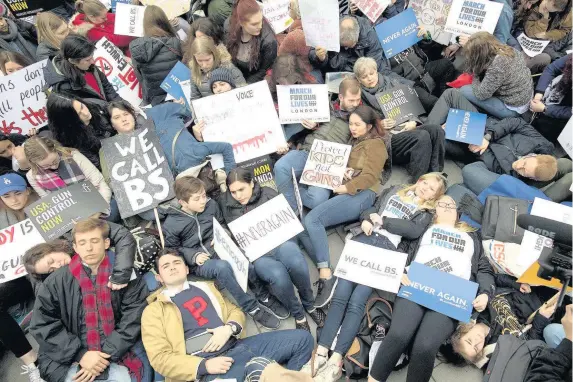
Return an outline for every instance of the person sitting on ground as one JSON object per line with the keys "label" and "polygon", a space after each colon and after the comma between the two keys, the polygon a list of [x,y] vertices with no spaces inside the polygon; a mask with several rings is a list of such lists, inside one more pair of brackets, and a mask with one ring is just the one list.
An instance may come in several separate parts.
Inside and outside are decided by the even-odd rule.
{"label": "person sitting on ground", "polygon": [[29,131],[29,135],[15,134],[7,134],[0,133],[0,173],[15,171],[25,177],[27,172],[30,168],[30,164],[26,159],[23,146],[25,142],[32,135]]}
{"label": "person sitting on ground", "polygon": [[290,370],[299,370],[310,358],[313,345],[313,339],[310,333],[303,330],[284,330],[254,335],[243,339],[245,323],[245,315],[240,309],[227,299],[209,282],[187,282],[189,270],[182,255],[173,249],[167,248],[160,253],[156,260],[157,279],[165,286],[149,297],[149,305],[145,308],[142,318],[142,339],[153,368],[169,382],[198,380],[209,381],[224,379],[234,379],[241,382],[246,379],[246,364],[254,357],[266,357],[286,366]]}
{"label": "person sitting on ground", "polygon": [[571,31],[572,13],[571,2],[567,0],[542,0],[535,6],[530,9],[523,17],[522,26],[523,30],[528,37],[535,39],[555,41],[564,37],[567,33]]}
{"label": "person sitting on ground", "polygon": [[42,12],[36,15],[36,28],[39,42],[36,54],[38,61],[46,59],[52,60],[57,55],[60,49],[61,43],[68,35],[70,31],[68,24],[64,19],[52,12]]}
{"label": "person sitting on ground", "polygon": [[197,18],[191,25],[189,35],[183,47],[184,55],[182,61],[191,67],[190,62],[193,58],[191,48],[196,38],[204,36],[212,38],[215,45],[219,51],[220,57],[229,57],[230,61],[230,56],[222,38],[222,30],[209,18]]}
{"label": "person sitting on ground", "polygon": [[132,375],[142,379],[143,361],[130,350],[139,339],[141,327],[140,321],[148,291],[143,280],[139,278],[130,281],[126,287],[119,290],[112,290],[107,287],[115,261],[115,254],[110,251],[109,228],[105,221],[92,218],[77,222],[72,231],[73,246],[76,253],[68,264],[54,271],[43,283],[38,292],[31,324],[30,331],[40,346],[38,362],[40,370],[48,382],[80,380],[97,380],[129,382]]}
{"label": "person sitting on ground", "polygon": [[8,17],[6,7],[2,4],[0,4],[0,49],[21,54],[30,62],[34,62],[38,61],[36,54],[37,46],[37,39],[36,32],[32,24],[19,20]]}
{"label": "person sitting on ground", "polygon": [[16,72],[28,66],[34,63],[28,59],[23,55],[19,53],[15,52],[5,51],[0,51],[0,70],[4,76],[6,76]]}

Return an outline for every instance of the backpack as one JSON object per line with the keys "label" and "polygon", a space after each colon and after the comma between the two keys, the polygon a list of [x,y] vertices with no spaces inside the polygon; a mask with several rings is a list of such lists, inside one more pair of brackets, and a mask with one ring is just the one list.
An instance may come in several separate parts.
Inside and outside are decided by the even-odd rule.
{"label": "backpack", "polygon": [[155,260],[157,257],[161,249],[161,245],[159,240],[153,231],[153,230],[137,227],[131,231],[136,241],[136,251],[134,264],[134,268],[138,276],[142,276],[146,273],[154,269]]}

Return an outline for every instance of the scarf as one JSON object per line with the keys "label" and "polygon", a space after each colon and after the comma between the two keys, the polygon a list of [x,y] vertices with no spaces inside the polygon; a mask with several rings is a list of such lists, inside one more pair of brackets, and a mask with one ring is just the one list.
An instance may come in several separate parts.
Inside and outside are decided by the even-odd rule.
{"label": "scarf", "polygon": [[[103,332],[106,337],[112,333],[115,327],[115,322],[110,290],[107,285],[112,269],[111,264],[107,255],[99,266],[95,281],[95,285],[87,274],[82,263],[80,256],[75,253],[69,265],[69,269],[73,276],[78,282],[80,286],[82,297],[82,304],[85,316],[85,322],[87,330],[86,340],[89,351],[101,351],[101,344],[102,340],[100,336],[99,327],[100,320]],[[121,363],[129,369],[131,375],[136,377],[137,381],[141,381],[143,370],[143,364],[133,353],[127,352],[122,359]]]}
{"label": "scarf", "polygon": [[73,159],[70,157],[68,158],[61,158],[58,168],[55,170],[48,170],[38,169],[38,172],[34,175],[35,180],[39,187],[50,192],[55,190],[64,188],[71,184],[79,182],[86,179],[85,175],[81,169]]}
{"label": "scarf", "polygon": [[35,57],[36,50],[34,46],[30,46],[31,44],[27,42],[19,32],[18,28],[15,22],[8,18],[4,18],[8,26],[8,33],[0,33],[0,39],[4,40],[8,44],[16,49],[17,51],[33,61],[36,61],[36,55]]}

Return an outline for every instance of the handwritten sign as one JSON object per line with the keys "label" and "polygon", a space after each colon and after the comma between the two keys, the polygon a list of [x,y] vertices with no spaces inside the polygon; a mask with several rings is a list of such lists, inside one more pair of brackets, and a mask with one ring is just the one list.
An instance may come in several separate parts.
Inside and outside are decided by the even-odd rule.
{"label": "handwritten sign", "polygon": [[43,69],[47,64],[47,60],[43,60],[7,76],[0,77],[0,132],[6,134],[14,133],[23,134],[27,134],[31,128],[40,128],[46,125],[48,120],[46,105],[46,98],[45,94],[42,90],[45,84],[44,80]]}
{"label": "handwritten sign", "polygon": [[409,266],[408,277],[411,282],[411,286],[402,286],[399,291],[398,296],[407,299],[425,307],[445,315],[461,322],[469,322],[471,314],[473,308],[472,303],[476,296],[478,288],[478,284],[419,263],[414,262]]}
{"label": "handwritten sign", "polygon": [[376,99],[380,106],[385,117],[390,118],[395,120],[397,125],[404,123],[404,122],[417,119],[416,117],[425,113],[424,109],[415,90],[406,85],[395,87],[386,92],[376,94]]}
{"label": "handwritten sign", "polygon": [[142,104],[142,89],[137,79],[133,68],[126,59],[122,51],[115,45],[104,37],[97,42],[94,57],[95,63],[106,76],[116,92],[125,100],[129,102],[136,109]]}
{"label": "handwritten sign", "polygon": [[273,170],[273,164],[269,154],[261,157],[241,163],[238,167],[248,170],[252,173],[253,177],[258,184],[262,187],[269,187],[273,189],[278,192],[278,189],[275,180]]}
{"label": "handwritten sign", "polygon": [[3,2],[3,3],[7,5],[10,11],[14,16],[16,18],[23,18],[35,15],[40,12],[48,11],[61,5],[64,3],[64,0],[8,0]]}
{"label": "handwritten sign", "polygon": [[337,0],[323,0],[319,1],[313,0],[299,0],[299,6],[304,33],[307,46],[318,47],[322,47],[329,51],[340,52],[339,4]]}
{"label": "handwritten sign", "polygon": [[445,31],[458,35],[463,34],[470,35],[476,32],[482,31],[486,31],[493,34],[502,10],[503,4],[485,0],[453,0],[448,16],[445,27]]}
{"label": "handwritten sign", "polygon": [[159,141],[154,132],[146,128],[131,133],[118,135],[101,141],[103,154],[109,170],[111,180],[111,184],[119,209],[122,218],[126,218],[156,207],[162,202],[174,198],[174,179]]}
{"label": "handwritten sign", "polygon": [[191,8],[191,1],[173,0],[140,0],[141,4],[146,5],[155,5],[161,8],[165,13],[168,19],[171,20],[175,19],[175,18],[188,12]]}
{"label": "handwritten sign", "polygon": [[412,46],[422,39],[417,36],[418,30],[418,22],[415,13],[411,8],[407,8],[406,10],[376,26],[375,28],[378,38],[382,45],[386,57],[390,58]]}
{"label": "handwritten sign", "polygon": [[230,223],[228,225],[239,247],[244,250],[251,263],[270,251],[303,231],[304,229],[293,210],[289,205],[284,196],[281,194]]}
{"label": "handwritten sign", "polygon": [[559,143],[567,153],[569,157],[573,157],[573,116],[568,121],[566,125],[563,129],[558,138]]}
{"label": "handwritten sign", "polygon": [[277,96],[279,108],[279,118],[280,122],[286,124],[299,123],[306,119],[316,122],[326,122],[330,121],[330,111],[328,95],[328,85],[277,85]]}
{"label": "handwritten sign", "polygon": [[274,32],[277,34],[281,33],[287,29],[294,21],[290,16],[289,10],[290,6],[290,0],[263,0],[263,5],[262,9],[264,17],[270,25]]}
{"label": "handwritten sign", "polygon": [[538,55],[543,52],[543,51],[550,42],[550,40],[540,40],[532,39],[528,37],[522,32],[517,38],[517,40],[521,46],[525,54],[526,54],[530,57],[534,57]]}
{"label": "handwritten sign", "polygon": [[413,9],[415,13],[420,25],[424,26],[426,31],[430,32],[433,40],[443,45],[448,45],[452,37],[452,34],[444,31],[444,29],[449,11],[452,3],[451,0],[410,0],[409,7]]}
{"label": "handwritten sign", "polygon": [[229,236],[217,220],[213,217],[213,226],[214,248],[215,251],[221,259],[226,261],[231,265],[235,278],[245,293],[247,292],[248,280],[249,261]]}
{"label": "handwritten sign", "polygon": [[342,185],[344,175],[348,161],[351,149],[350,145],[341,144],[317,139],[314,139],[313,143],[300,179],[301,183],[333,190]]}
{"label": "handwritten sign", "polygon": [[95,187],[88,181],[82,181],[71,185],[65,188],[52,192],[39,200],[25,208],[25,212],[41,235],[47,241],[55,239],[71,230],[75,222],[86,218],[96,213],[106,212],[109,208],[109,205],[103,198]]}
{"label": "handwritten sign", "polygon": [[38,244],[45,242],[42,236],[32,223],[29,218],[18,223],[0,230],[0,283],[2,283],[16,279],[27,274],[23,264],[22,257],[27,250]]}
{"label": "handwritten sign", "polygon": [[266,80],[220,94],[205,97],[191,101],[198,120],[204,120],[205,124],[203,135],[205,141],[212,141],[227,142],[233,145],[235,160],[239,163],[275,152],[279,146],[287,145]]}
{"label": "handwritten sign", "polygon": [[180,62],[177,62],[176,64],[161,84],[160,86],[164,91],[170,95],[176,100],[183,98],[186,102],[187,108],[191,110],[190,102],[188,101],[184,91],[181,84],[182,82],[187,83],[186,81],[191,80],[191,75],[190,70],[187,66]]}
{"label": "handwritten sign", "polygon": [[137,37],[143,37],[143,20],[145,9],[145,7],[131,4],[118,3],[116,6],[116,20],[114,28],[114,33],[118,35],[123,35]]}
{"label": "handwritten sign", "polygon": [[376,22],[387,7],[391,4],[391,0],[354,0],[354,4],[360,9],[365,16],[366,16],[374,23]]}
{"label": "handwritten sign", "polygon": [[393,293],[397,293],[400,287],[401,279],[407,259],[407,254],[395,251],[388,250],[365,244],[349,239],[346,243],[336,268],[334,275],[341,278],[377,289]]}
{"label": "handwritten sign", "polygon": [[485,114],[457,109],[450,109],[447,117],[445,130],[446,134],[446,139],[474,145],[481,145],[483,140],[487,116]]}

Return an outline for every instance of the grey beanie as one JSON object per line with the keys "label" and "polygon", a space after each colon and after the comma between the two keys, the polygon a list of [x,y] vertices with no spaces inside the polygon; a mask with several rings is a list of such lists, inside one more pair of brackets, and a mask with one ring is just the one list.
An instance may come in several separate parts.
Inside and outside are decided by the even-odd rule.
{"label": "grey beanie", "polygon": [[225,82],[230,85],[232,89],[237,88],[233,80],[232,73],[230,69],[219,67],[211,72],[209,83],[209,88],[212,93],[213,84],[218,81]]}

